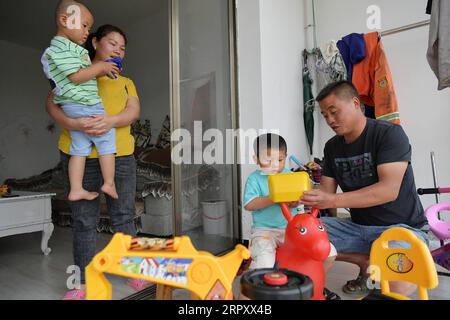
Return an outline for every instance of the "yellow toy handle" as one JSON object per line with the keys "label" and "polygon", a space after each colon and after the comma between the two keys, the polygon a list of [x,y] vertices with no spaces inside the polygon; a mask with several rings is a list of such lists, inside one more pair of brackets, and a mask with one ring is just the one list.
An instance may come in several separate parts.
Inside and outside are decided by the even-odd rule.
{"label": "yellow toy handle", "polygon": [[382,242],[382,246],[385,248],[389,248],[389,242],[394,241],[404,241],[412,244],[415,243],[420,246],[425,243],[420,240],[417,237],[413,232],[405,228],[397,227],[393,228],[391,228],[384,231],[378,239],[378,240]]}
{"label": "yellow toy handle", "polygon": [[156,238],[132,238],[129,249],[132,250],[161,250],[165,249],[172,250],[177,250],[179,245],[179,238],[172,239]]}

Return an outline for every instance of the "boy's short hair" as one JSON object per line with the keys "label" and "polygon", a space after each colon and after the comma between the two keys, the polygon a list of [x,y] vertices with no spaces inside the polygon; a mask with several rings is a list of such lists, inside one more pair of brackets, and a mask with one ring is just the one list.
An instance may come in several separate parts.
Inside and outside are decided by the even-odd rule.
{"label": "boy's short hair", "polygon": [[261,151],[276,148],[281,151],[287,152],[287,144],[284,138],[279,135],[272,133],[266,133],[268,134],[263,134],[257,137],[254,142],[253,146],[254,150],[256,156],[259,157]]}
{"label": "boy's short hair", "polygon": [[335,82],[329,84],[321,90],[316,99],[318,103],[332,94],[336,95],[340,98],[348,99],[349,100],[356,96],[360,101],[360,97],[357,90],[354,85],[350,82],[346,80],[343,80]]}

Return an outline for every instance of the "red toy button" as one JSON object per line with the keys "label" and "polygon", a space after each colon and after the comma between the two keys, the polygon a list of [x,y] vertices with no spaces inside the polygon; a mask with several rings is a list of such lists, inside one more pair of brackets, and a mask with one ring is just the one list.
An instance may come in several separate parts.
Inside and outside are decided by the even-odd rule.
{"label": "red toy button", "polygon": [[263,278],[264,282],[265,283],[269,285],[275,286],[279,286],[284,285],[288,283],[288,277],[283,273],[277,272],[273,272],[271,273],[266,273]]}

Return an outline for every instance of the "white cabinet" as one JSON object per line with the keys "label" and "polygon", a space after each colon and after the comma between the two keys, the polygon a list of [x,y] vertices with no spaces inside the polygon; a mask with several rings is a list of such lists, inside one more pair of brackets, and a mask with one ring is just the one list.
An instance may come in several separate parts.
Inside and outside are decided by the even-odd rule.
{"label": "white cabinet", "polygon": [[53,193],[47,193],[25,192],[17,191],[13,193],[18,195],[18,197],[0,198],[0,237],[18,234],[42,231],[41,249],[46,256],[52,251],[48,246],[48,241],[53,231],[54,227],[51,218],[51,197],[57,195]]}

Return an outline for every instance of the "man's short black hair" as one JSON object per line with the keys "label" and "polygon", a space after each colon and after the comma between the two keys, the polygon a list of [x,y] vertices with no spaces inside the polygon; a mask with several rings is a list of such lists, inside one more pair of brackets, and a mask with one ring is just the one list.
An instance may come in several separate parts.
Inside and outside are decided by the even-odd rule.
{"label": "man's short black hair", "polygon": [[356,96],[360,101],[360,97],[357,90],[353,84],[349,81],[345,80],[334,82],[329,84],[321,90],[316,99],[318,103],[332,94],[336,95],[340,98],[349,99],[349,100]]}
{"label": "man's short black hair", "polygon": [[276,148],[281,151],[287,152],[287,144],[284,138],[279,135],[272,133],[266,133],[268,134],[263,134],[259,136],[255,139],[253,147],[254,147],[254,151],[257,157],[259,157],[261,151],[272,149]]}

